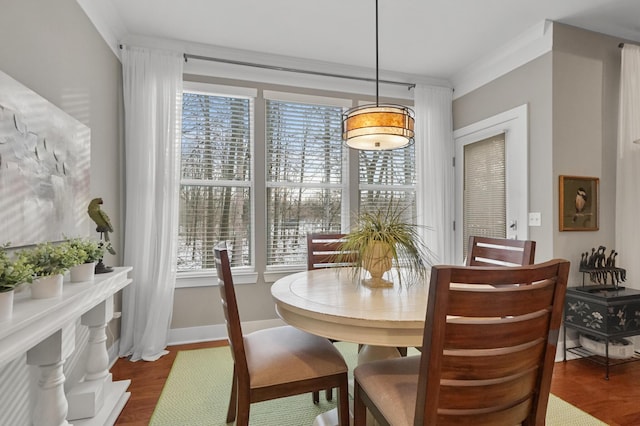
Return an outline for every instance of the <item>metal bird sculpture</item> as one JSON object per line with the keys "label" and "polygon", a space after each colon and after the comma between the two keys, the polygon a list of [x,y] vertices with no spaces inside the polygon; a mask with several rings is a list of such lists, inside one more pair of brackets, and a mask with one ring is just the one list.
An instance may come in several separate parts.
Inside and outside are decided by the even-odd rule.
{"label": "metal bird sculpture", "polygon": [[109,233],[115,231],[107,214],[100,207],[103,203],[102,198],[93,198],[89,204],[88,209],[88,213],[90,217],[96,224],[96,231],[100,233],[104,238],[107,250],[113,255],[115,255],[115,251],[109,242],[110,240]]}

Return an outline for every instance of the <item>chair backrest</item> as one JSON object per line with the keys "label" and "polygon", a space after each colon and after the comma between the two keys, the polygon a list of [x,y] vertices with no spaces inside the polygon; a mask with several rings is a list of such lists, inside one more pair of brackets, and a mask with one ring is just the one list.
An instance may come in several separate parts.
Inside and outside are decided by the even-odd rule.
{"label": "chair backrest", "polygon": [[534,263],[536,242],[529,240],[517,240],[487,237],[471,236],[469,240],[467,255],[465,263],[468,266],[511,266],[530,265]]}
{"label": "chair backrest", "polygon": [[557,259],[540,264],[517,267],[490,267],[436,266],[432,268],[418,385],[415,424],[544,424],[569,269],[569,261]]}
{"label": "chair backrest", "polygon": [[225,243],[220,243],[214,249],[214,255],[219,283],[219,287],[228,335],[229,344],[231,348],[236,370],[239,380],[248,379],[248,369],[241,325],[229,259],[227,249]]}
{"label": "chair backrest", "polygon": [[346,234],[338,233],[311,233],[307,235],[307,269],[309,270],[352,265],[356,261],[355,254],[343,253],[341,251],[342,245]]}

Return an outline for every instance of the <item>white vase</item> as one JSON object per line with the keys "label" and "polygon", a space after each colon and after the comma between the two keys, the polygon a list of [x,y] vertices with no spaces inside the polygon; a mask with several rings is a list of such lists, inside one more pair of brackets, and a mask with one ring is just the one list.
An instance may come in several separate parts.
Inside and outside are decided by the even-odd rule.
{"label": "white vase", "polygon": [[30,286],[31,290],[31,298],[36,299],[52,298],[61,296],[63,288],[63,274],[58,274],[56,275],[44,276],[34,279]]}
{"label": "white vase", "polygon": [[5,321],[12,318],[13,308],[14,290],[4,292],[0,292],[0,322]]}
{"label": "white vase", "polygon": [[95,262],[91,262],[73,266],[75,267],[70,268],[70,281],[75,283],[76,282],[88,282],[94,280],[95,272]]}

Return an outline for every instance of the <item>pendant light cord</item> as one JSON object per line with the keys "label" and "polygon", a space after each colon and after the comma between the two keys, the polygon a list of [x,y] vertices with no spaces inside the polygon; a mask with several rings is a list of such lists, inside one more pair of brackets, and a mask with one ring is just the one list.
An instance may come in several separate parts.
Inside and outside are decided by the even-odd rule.
{"label": "pendant light cord", "polygon": [[378,0],[375,0],[375,14],[376,22],[375,26],[376,40],[376,106],[379,106],[379,62],[378,29]]}

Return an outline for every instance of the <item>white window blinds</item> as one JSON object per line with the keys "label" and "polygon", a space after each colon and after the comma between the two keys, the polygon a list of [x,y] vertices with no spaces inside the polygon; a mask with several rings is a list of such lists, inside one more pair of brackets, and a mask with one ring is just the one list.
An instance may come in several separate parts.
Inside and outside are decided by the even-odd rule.
{"label": "white window blinds", "polygon": [[310,232],[340,232],[342,224],[343,168],[343,146],[341,138],[341,121],[342,107],[287,101],[266,99],[266,132],[267,240],[267,265],[306,264],[306,234]]}
{"label": "white window blinds", "polygon": [[252,120],[253,100],[245,97],[214,96],[209,94],[184,92],[183,98],[182,136],[181,145],[181,172],[178,271],[216,268],[212,250],[218,242],[225,241],[229,249],[233,266],[251,265],[251,248],[252,211],[251,207],[252,165]]}
{"label": "white window blinds", "polygon": [[[464,181],[463,204],[463,241],[467,242],[471,235],[480,236],[506,238],[506,190],[505,167],[505,136],[503,132],[502,134],[465,146],[464,151]],[[462,245],[464,257],[467,249],[466,243]]]}
{"label": "white window blinds", "polygon": [[359,156],[360,211],[372,211],[378,209],[385,210],[390,203],[403,210],[403,215],[407,221],[415,223],[416,219],[415,188],[415,145],[404,148],[390,151],[360,151]]}

